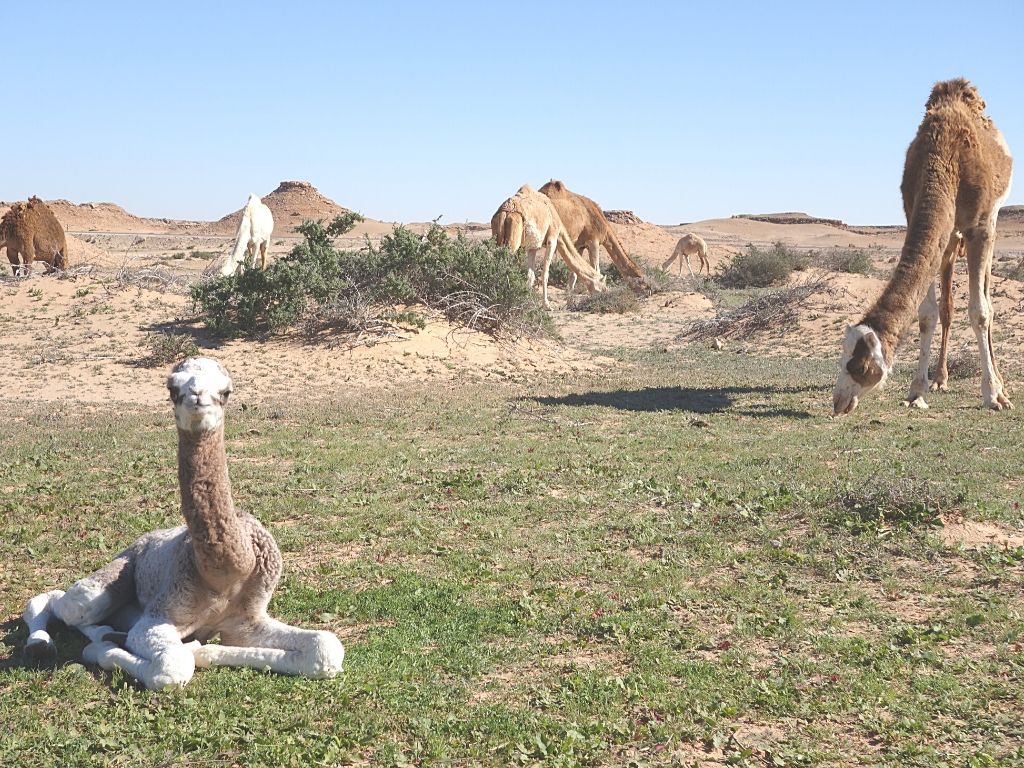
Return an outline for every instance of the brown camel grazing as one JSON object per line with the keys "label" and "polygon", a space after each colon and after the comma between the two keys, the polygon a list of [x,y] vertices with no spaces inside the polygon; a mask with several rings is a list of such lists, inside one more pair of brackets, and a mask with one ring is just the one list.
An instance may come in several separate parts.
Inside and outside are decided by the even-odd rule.
{"label": "brown camel grazing", "polygon": [[[943,338],[947,337],[952,307],[950,283],[962,232],[965,244],[969,276],[969,317],[978,342],[982,372],[983,404],[994,410],[1012,407],[996,364],[992,346],[991,266],[998,209],[1010,192],[1013,160],[1003,137],[984,112],[985,104],[973,85],[961,78],[937,83],[929,96],[923,121],[908,150],[901,188],[908,225],[903,251],[893,275],[882,294],[857,325],[847,328],[833,402],[835,415],[855,410],[860,396],[882,384],[890,373],[902,330],[907,327],[917,308],[921,336],[919,366],[905,404],[926,409],[925,395],[928,391],[928,357],[939,310],[935,294],[935,275],[940,272],[943,285]],[[945,386],[944,369],[935,384]]]}
{"label": "brown camel grazing", "polygon": [[6,246],[8,257],[15,275],[31,275],[33,262],[38,260],[47,264],[47,272],[67,269],[68,265],[66,237],[62,227],[48,206],[38,197],[33,196],[25,203],[16,203],[0,220],[0,248]]}
{"label": "brown camel grazing", "polygon": [[[596,202],[589,198],[571,191],[560,180],[550,180],[538,190],[551,199],[566,231],[578,251],[587,250],[591,264],[596,272],[600,273],[600,248],[603,246],[626,280],[642,283],[644,279],[643,272],[633,259],[626,253],[612,227]],[[575,272],[570,279],[568,291],[570,295],[574,292],[576,284]]]}

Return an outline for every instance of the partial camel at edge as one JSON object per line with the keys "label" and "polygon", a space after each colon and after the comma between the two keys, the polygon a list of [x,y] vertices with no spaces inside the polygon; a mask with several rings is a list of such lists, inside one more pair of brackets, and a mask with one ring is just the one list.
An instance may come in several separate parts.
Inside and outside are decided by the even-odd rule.
{"label": "partial camel at edge", "polygon": [[8,258],[15,276],[31,274],[33,261],[45,262],[47,272],[68,269],[68,261],[66,236],[63,228],[50,208],[38,197],[32,195],[27,202],[14,204],[0,220],[0,248],[6,247]]}
{"label": "partial camel at edge", "polygon": [[837,415],[853,412],[860,397],[883,384],[891,372],[900,337],[917,310],[920,334],[919,363],[905,405],[927,409],[925,397],[929,389],[928,367],[932,337],[940,314],[934,279],[940,274],[942,293],[943,346],[935,388],[943,391],[947,385],[945,354],[952,309],[952,270],[963,240],[969,275],[969,318],[977,340],[981,362],[982,403],[993,411],[1012,407],[996,362],[992,345],[993,304],[991,298],[991,270],[998,210],[1011,192],[1012,157],[1003,136],[984,112],[986,106],[975,87],[963,78],[936,83],[926,103],[925,116],[908,150],[901,188],[907,220],[907,234],[899,261],[884,291],[858,324],[847,327],[833,399],[833,412]]}

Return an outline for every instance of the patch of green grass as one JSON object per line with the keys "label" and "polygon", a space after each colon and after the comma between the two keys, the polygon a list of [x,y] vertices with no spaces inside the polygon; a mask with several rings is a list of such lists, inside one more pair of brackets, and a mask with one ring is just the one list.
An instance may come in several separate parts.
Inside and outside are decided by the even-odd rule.
{"label": "patch of green grass", "polygon": [[[282,547],[286,571],[269,611],[287,622],[337,631],[346,643],[346,671],[335,680],[313,681],[233,669],[199,670],[185,689],[153,695],[119,674],[96,673],[78,665],[83,640],[73,631],[57,630],[58,665],[52,670],[27,669],[20,654],[27,631],[17,618],[29,597],[87,574],[147,530],[179,524],[174,429],[170,409],[83,413],[0,405],[7,427],[0,451],[0,558],[3,562],[0,765],[107,765],[592,765],[661,764],[958,766],[1020,763],[1024,574],[1014,550],[959,551],[926,534],[938,507],[1019,530],[1020,412],[983,414],[972,391],[945,395],[925,414],[898,406],[899,382],[843,420],[830,418],[834,361],[772,359],[685,347],[671,354],[623,350],[600,376],[499,385],[409,385],[401,391],[352,390],[319,402],[284,399],[229,411],[227,442],[235,502],[264,522]],[[873,527],[854,536],[836,519],[844,498],[858,499]]]}

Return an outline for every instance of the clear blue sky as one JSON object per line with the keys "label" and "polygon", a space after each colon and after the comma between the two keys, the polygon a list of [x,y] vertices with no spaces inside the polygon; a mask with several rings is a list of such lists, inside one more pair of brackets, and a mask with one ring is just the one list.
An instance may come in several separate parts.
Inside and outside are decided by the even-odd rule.
{"label": "clear blue sky", "polygon": [[[1024,2],[855,3],[490,2],[97,2],[4,3],[3,152],[0,199],[45,198],[116,202],[141,215],[211,219],[242,206],[249,191],[267,194],[283,179],[307,179],[328,197],[377,219],[422,222],[443,213],[445,223],[484,219],[524,182],[539,185],[554,176],[609,208],[626,208],[660,224],[745,213],[796,209],[860,224],[903,221],[898,188],[905,154],[934,81],[963,74],[977,85],[1011,148],[1024,158]],[[1010,202],[1024,202],[1023,171]]]}

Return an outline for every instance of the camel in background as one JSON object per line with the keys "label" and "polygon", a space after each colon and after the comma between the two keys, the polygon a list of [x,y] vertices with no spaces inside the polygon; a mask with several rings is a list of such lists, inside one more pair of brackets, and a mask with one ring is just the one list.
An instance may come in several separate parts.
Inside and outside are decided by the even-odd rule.
{"label": "camel in background", "polygon": [[255,264],[255,255],[258,249],[260,260],[260,269],[266,270],[266,254],[274,224],[272,213],[256,194],[250,194],[246,205],[243,210],[234,248],[219,270],[221,275],[228,276],[234,274],[244,262],[247,268],[252,268]]}
{"label": "camel in background", "polygon": [[[531,290],[535,284],[538,266],[542,266],[542,298],[544,307],[550,309],[548,286],[550,262],[557,250],[571,271],[582,280],[590,293],[604,291],[604,279],[588,262],[581,257],[567,233],[551,200],[524,184],[515,195],[502,203],[491,219],[492,233],[498,245],[506,247],[513,252],[521,248],[526,249],[528,282]],[[537,263],[539,257],[543,265]]]}
{"label": "camel in background", "polygon": [[0,220],[0,248],[5,247],[15,276],[31,274],[33,261],[45,262],[47,272],[67,269],[68,263],[66,238],[63,228],[49,207],[40,198],[33,196],[25,203],[15,203]]}
{"label": "camel in background", "polygon": [[679,259],[679,274],[681,274],[684,259],[691,278],[695,276],[691,267],[689,258],[692,254],[698,256],[700,261],[697,274],[704,268],[710,276],[710,265],[708,257],[708,248],[706,242],[696,234],[688,233],[680,238],[668,260],[661,265],[662,270],[666,270],[674,260]]}
{"label": "camel in background", "polygon": [[[542,186],[539,192],[550,198],[568,235],[579,252],[587,250],[593,270],[600,274],[600,248],[603,246],[623,277],[628,281],[643,283],[644,277],[642,270],[626,252],[599,205],[592,199],[571,191],[560,180],[551,180]],[[568,291],[569,295],[574,294],[577,278],[575,273],[571,276]]]}

